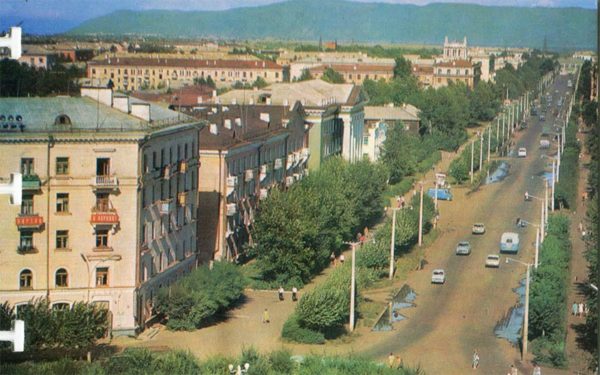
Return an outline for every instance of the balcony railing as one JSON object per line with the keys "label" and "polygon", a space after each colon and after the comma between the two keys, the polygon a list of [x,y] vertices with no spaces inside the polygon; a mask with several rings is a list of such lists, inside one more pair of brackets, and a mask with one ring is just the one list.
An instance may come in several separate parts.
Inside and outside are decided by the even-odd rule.
{"label": "balcony railing", "polygon": [[112,205],[108,199],[98,199],[96,205],[92,208],[92,212],[90,222],[94,225],[116,225],[120,222],[119,216],[116,210],[112,206]]}
{"label": "balcony railing", "polygon": [[119,184],[117,176],[101,175],[96,176],[92,177],[92,186],[97,190],[114,190],[118,189]]}
{"label": "balcony railing", "polygon": [[27,191],[35,191],[39,190],[41,186],[41,182],[39,176],[35,174],[30,174],[28,175],[24,175],[22,181],[22,190]]}
{"label": "balcony railing", "polygon": [[32,244],[22,244],[17,247],[17,252],[22,254],[31,253],[37,253],[38,251],[37,247],[36,247]]}
{"label": "balcony railing", "polygon": [[44,225],[44,221],[43,217],[35,213],[30,214],[20,214],[16,218],[16,224],[19,230],[37,230],[41,229]]}

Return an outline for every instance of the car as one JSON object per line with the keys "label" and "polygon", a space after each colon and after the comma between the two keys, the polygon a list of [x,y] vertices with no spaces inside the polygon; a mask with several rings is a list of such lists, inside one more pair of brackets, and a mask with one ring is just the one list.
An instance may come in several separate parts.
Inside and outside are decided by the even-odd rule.
{"label": "car", "polygon": [[429,190],[428,188],[427,194],[430,198],[435,199],[437,195],[437,200],[445,200],[452,201],[453,197],[452,194],[449,189],[445,188],[441,189],[430,188]]}
{"label": "car", "polygon": [[474,223],[472,227],[472,234],[484,234],[485,232],[485,225],[482,223]]}
{"label": "car", "polygon": [[487,256],[485,263],[485,267],[492,267],[499,268],[500,266],[500,256],[495,254],[491,254]]}
{"label": "car", "polygon": [[434,269],[432,272],[432,278],[431,282],[437,284],[444,284],[445,282],[445,273],[443,269]]}
{"label": "car", "polygon": [[545,121],[545,114],[544,116],[543,114],[539,116],[540,121],[543,121],[541,122]]}
{"label": "car", "polygon": [[469,242],[467,241],[460,241],[457,245],[456,249],[455,251],[456,255],[469,255],[471,252],[471,246]]}
{"label": "car", "polygon": [[527,155],[527,149],[523,147],[522,147],[518,149],[518,157],[526,157]]}

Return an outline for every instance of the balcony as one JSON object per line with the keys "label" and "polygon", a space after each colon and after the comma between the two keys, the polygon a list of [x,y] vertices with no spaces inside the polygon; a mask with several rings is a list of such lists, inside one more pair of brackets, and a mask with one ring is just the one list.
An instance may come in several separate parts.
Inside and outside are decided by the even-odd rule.
{"label": "balcony", "polygon": [[178,170],[179,168],[179,173],[186,173],[188,168],[188,162],[184,160],[183,160],[179,162]]}
{"label": "balcony", "polygon": [[114,191],[118,190],[119,184],[118,180],[116,176],[102,175],[99,175],[92,177],[92,186],[95,191]]}
{"label": "balcony", "polygon": [[92,212],[90,221],[93,226],[98,225],[115,226],[119,224],[120,220],[119,216],[117,212],[112,206],[109,200],[98,200],[97,204],[92,208]]}
{"label": "balcony", "polygon": [[20,214],[16,218],[16,224],[19,230],[41,230],[44,225],[44,221],[43,217],[35,213],[29,214]]}
{"label": "balcony", "polygon": [[25,191],[36,191],[40,190],[41,186],[41,182],[39,176],[35,174],[30,174],[28,175],[23,175],[22,184],[22,190]]}
{"label": "balcony", "polygon": [[17,252],[21,254],[28,254],[37,253],[38,251],[37,247],[36,247],[32,244],[22,244],[17,247]]}

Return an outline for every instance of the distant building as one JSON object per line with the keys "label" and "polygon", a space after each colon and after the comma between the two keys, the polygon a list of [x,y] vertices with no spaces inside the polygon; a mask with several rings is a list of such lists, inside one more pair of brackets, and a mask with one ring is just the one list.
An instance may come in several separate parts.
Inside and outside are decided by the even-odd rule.
{"label": "distant building", "polygon": [[11,27],[9,32],[4,36],[0,37],[0,50],[4,49],[9,50],[5,53],[1,55],[5,55],[12,59],[17,60],[21,57],[22,53],[22,47],[21,43],[22,29],[19,27]]}
{"label": "distant building", "polygon": [[475,79],[475,67],[470,61],[464,60],[454,60],[450,62],[442,62],[436,63],[433,69],[433,87],[436,88],[447,86],[451,82],[457,83],[462,82],[468,87],[474,87]]}
{"label": "distant building", "polygon": [[161,286],[166,286],[196,267],[196,218],[198,178],[198,142],[200,126],[198,121],[148,103],[122,96],[114,96],[109,88],[83,88],[80,97],[26,98],[0,98],[0,176],[5,178],[15,172],[23,173],[23,200],[21,206],[10,206],[7,199],[0,199],[0,232],[3,244],[0,300],[8,302],[18,310],[35,298],[47,297],[53,309],[68,308],[78,301],[87,301],[109,310],[113,333],[132,334],[153,317],[152,302]]}
{"label": "distant building", "polygon": [[232,90],[218,97],[218,101],[223,104],[238,104],[242,103],[291,106],[295,102],[300,101],[308,115],[307,119],[312,125],[309,135],[309,144],[310,152],[309,169],[318,169],[323,161],[331,156],[338,155],[351,162],[356,162],[362,158],[362,139],[364,123],[364,108],[367,98],[361,87],[353,84],[331,84],[318,79],[294,83],[278,83],[261,90]]}
{"label": "distant building", "polygon": [[178,110],[190,111],[194,108],[200,105],[212,102],[216,96],[216,90],[209,86],[205,85],[193,85],[189,86],[185,86],[175,90],[170,93],[163,93],[148,91],[136,91],[131,93],[131,96],[137,98],[147,101],[161,103],[169,107],[170,109],[180,111]]}
{"label": "distant building", "polygon": [[37,45],[24,45],[23,48],[23,52],[21,56],[18,60],[23,63],[33,68],[40,69],[50,69],[56,62],[57,54],[42,47]]}
{"label": "distant building", "polygon": [[444,42],[443,50],[443,54],[441,58],[442,61],[465,60],[469,60],[467,41],[466,35],[461,43],[461,41],[450,41],[446,35]]}
{"label": "distant building", "polygon": [[256,212],[261,200],[266,198],[272,189],[289,187],[307,174],[307,162],[309,158],[308,141],[309,126],[305,123],[306,114],[301,104],[297,102],[294,106],[272,105],[220,105],[212,104],[197,107],[193,111],[195,116],[207,122],[208,126],[201,131],[200,146],[200,172],[202,176],[199,186],[199,208],[198,215],[199,253],[202,261],[236,259],[242,255],[245,243],[252,242],[252,228]]}
{"label": "distant building", "polygon": [[216,84],[231,84],[236,82],[253,83],[259,76],[269,83],[282,82],[283,78],[283,67],[271,61],[214,60],[205,60],[189,58],[185,59],[179,58],[151,58],[117,57],[100,60],[95,60],[88,62],[87,77],[96,80],[112,80],[116,89],[129,91],[138,90],[143,88],[176,87],[194,84],[194,79],[211,78]]}
{"label": "distant building", "polygon": [[362,64],[356,63],[358,64],[335,64],[319,65],[308,69],[313,78],[320,79],[328,68],[332,69],[336,72],[341,74],[346,82],[350,82],[359,85],[363,83],[367,78],[376,81],[382,79],[386,81],[393,79],[394,75],[394,65],[388,65]]}
{"label": "distant building", "polygon": [[365,106],[365,124],[363,136],[363,154],[369,157],[370,160],[375,161],[379,160],[381,149],[385,141],[387,131],[392,127],[402,125],[406,131],[418,135],[420,127],[419,109],[409,104],[404,104],[400,106],[394,106],[392,103],[384,106]]}
{"label": "distant building", "polygon": [[412,74],[417,78],[419,85],[426,88],[433,86],[434,76],[433,71],[434,73],[434,67],[430,66],[412,65]]}

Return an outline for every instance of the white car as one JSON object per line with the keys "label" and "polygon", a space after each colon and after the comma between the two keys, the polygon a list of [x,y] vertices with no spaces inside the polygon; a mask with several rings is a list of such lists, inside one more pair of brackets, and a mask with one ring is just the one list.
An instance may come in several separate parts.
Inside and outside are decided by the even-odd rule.
{"label": "white car", "polygon": [[522,147],[518,149],[518,157],[526,157],[527,155],[527,149],[523,147]]}
{"label": "white car", "polygon": [[458,243],[458,244],[455,251],[456,255],[469,255],[471,252],[471,246],[469,242],[467,241],[462,241]]}
{"label": "white car", "polygon": [[485,267],[492,267],[499,268],[500,266],[500,257],[499,255],[491,254],[487,256],[485,263]]}
{"label": "white car", "polygon": [[434,269],[432,272],[432,278],[431,282],[433,283],[440,284],[444,284],[445,282],[445,273],[443,269]]}
{"label": "white car", "polygon": [[472,227],[472,234],[484,234],[485,232],[485,225],[482,223],[474,223]]}

